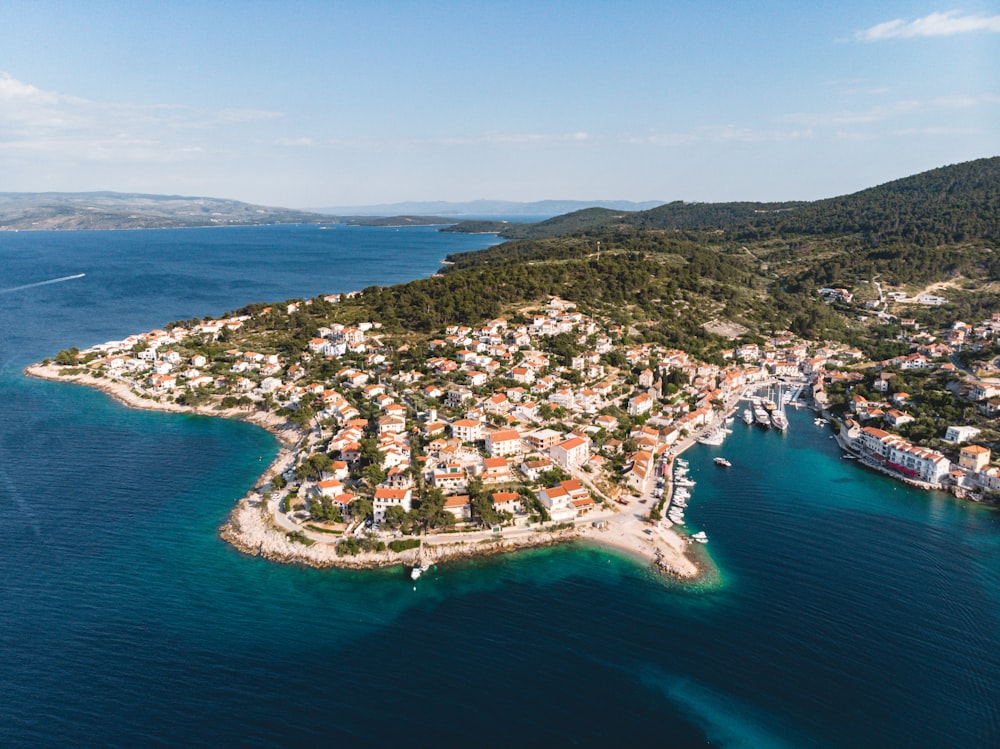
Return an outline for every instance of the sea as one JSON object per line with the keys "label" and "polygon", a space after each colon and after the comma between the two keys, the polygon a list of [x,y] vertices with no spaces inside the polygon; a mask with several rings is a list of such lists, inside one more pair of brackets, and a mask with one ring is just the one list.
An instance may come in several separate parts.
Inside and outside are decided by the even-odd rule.
{"label": "sea", "polygon": [[[402,569],[363,572],[309,569],[242,555],[217,537],[230,509],[277,452],[273,437],[245,422],[129,410],[98,391],[24,377],[22,367],[69,346],[81,347],[248,304],[396,283],[432,274],[447,253],[484,247],[494,238],[439,233],[432,227],[381,228],[334,226],[250,227],[151,231],[0,233],[0,745],[13,747],[326,746],[1000,747],[1000,512],[945,496],[913,490],[841,458],[827,428],[816,427],[809,412],[791,412],[788,433],[765,432],[736,422],[724,445],[688,451],[694,486],[687,521],[710,538],[698,551],[710,572],[693,585],[661,577],[636,560],[583,542],[437,566],[414,584]],[[727,470],[712,463],[719,454],[733,462]]]}

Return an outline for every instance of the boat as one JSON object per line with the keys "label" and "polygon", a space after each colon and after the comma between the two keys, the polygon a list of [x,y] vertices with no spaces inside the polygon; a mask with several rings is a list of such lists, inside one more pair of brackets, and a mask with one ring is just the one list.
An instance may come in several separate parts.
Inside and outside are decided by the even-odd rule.
{"label": "boat", "polygon": [[786,430],[788,427],[788,420],[786,415],[783,410],[779,409],[771,412],[771,421],[773,427],[782,431]]}
{"label": "boat", "polygon": [[422,565],[418,564],[413,566],[410,574],[411,580],[416,581],[421,575],[423,571]]}
{"label": "boat", "polygon": [[725,458],[720,456],[714,459],[715,464],[724,467],[731,467],[732,463]]}
{"label": "boat", "polygon": [[759,404],[754,404],[754,412],[756,424],[765,428],[765,429],[770,428],[771,424],[770,419],[770,415],[763,405]]}
{"label": "boat", "polygon": [[717,446],[722,445],[725,439],[725,431],[722,429],[716,429],[707,433],[698,439],[697,442],[704,445]]}
{"label": "boat", "polygon": [[692,534],[691,538],[696,541],[703,544],[708,542],[707,534],[703,531],[699,531],[699,532]]}
{"label": "boat", "polygon": [[754,416],[753,412],[751,408],[746,408],[743,412],[743,420],[747,426],[751,426],[754,421]]}

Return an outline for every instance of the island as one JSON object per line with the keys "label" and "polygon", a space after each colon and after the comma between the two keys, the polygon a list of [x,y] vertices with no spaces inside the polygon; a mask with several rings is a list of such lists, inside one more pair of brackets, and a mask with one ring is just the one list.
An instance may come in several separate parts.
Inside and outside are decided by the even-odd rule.
{"label": "island", "polygon": [[[133,407],[246,419],[271,431],[282,442],[280,452],[221,528],[222,537],[246,553],[314,566],[373,567],[401,564],[419,570],[445,560],[581,539],[619,548],[675,576],[691,579],[711,568],[706,536],[683,517],[692,487],[681,455],[696,442],[719,443],[737,413],[753,428],[789,429],[785,406],[807,403],[861,470],[875,470],[918,486],[994,503],[1000,488],[1000,471],[990,464],[998,435],[993,418],[1000,409],[1000,379],[990,376],[1000,360],[1000,314],[996,313],[997,224],[982,217],[982,205],[1000,205],[1000,159],[989,159],[934,171],[832,201],[775,205],[666,206],[632,215],[589,214],[586,229],[570,220],[568,233],[507,242],[479,252],[455,254],[437,275],[405,284],[247,306],[215,318],[185,320],[81,350],[69,348],[26,370],[29,375],[97,387]],[[947,198],[925,200],[946,184]]]}

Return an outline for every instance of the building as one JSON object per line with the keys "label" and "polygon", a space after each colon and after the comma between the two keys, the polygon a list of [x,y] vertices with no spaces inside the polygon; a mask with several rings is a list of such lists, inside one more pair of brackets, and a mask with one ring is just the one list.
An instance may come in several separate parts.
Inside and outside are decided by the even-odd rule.
{"label": "building", "polygon": [[962,448],[960,451],[959,466],[967,470],[978,473],[982,471],[989,466],[991,455],[991,451],[987,448],[977,445],[971,445]]}
{"label": "building", "polygon": [[470,497],[467,495],[450,495],[445,498],[444,509],[452,514],[459,521],[467,521],[471,519],[471,512]]}
{"label": "building", "polygon": [[478,421],[470,419],[462,419],[455,421],[452,425],[452,435],[463,442],[475,442],[482,438],[482,423]]}
{"label": "building", "polygon": [[557,444],[563,440],[562,433],[549,429],[543,429],[528,434],[524,437],[533,448],[541,450],[547,449]]}
{"label": "building", "polygon": [[970,426],[950,426],[947,429],[944,439],[945,441],[955,443],[967,442],[975,438],[981,432],[978,428]]}
{"label": "building", "polygon": [[485,447],[487,454],[491,457],[496,457],[512,455],[517,455],[523,452],[523,444],[520,433],[516,430],[500,430],[485,435]]}
{"label": "building", "polygon": [[549,453],[553,461],[563,468],[569,470],[579,467],[589,458],[589,446],[588,441],[580,437],[571,437],[571,438],[551,447]]}
{"label": "building", "polygon": [[647,393],[643,392],[629,399],[628,404],[628,414],[632,416],[639,416],[649,412],[653,404],[653,398]]}
{"label": "building", "polygon": [[505,511],[515,513],[521,509],[521,496],[516,492],[505,491],[503,492],[495,492],[490,495],[490,500],[494,509],[498,512]]}
{"label": "building", "polygon": [[386,510],[393,505],[400,506],[406,512],[410,511],[412,506],[411,501],[411,489],[392,489],[380,487],[376,491],[373,498],[373,511],[374,519],[377,524],[384,522]]}
{"label": "building", "polygon": [[556,522],[572,521],[576,518],[577,510],[569,493],[561,484],[539,490],[536,495],[548,512],[551,519]]}

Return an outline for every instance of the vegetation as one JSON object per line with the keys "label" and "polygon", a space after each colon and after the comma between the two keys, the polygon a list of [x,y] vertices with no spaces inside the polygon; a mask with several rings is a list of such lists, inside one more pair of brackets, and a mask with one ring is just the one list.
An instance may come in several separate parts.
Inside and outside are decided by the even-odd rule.
{"label": "vegetation", "polygon": [[419,539],[396,539],[388,543],[388,548],[394,552],[399,553],[411,549],[419,547],[421,543]]}

